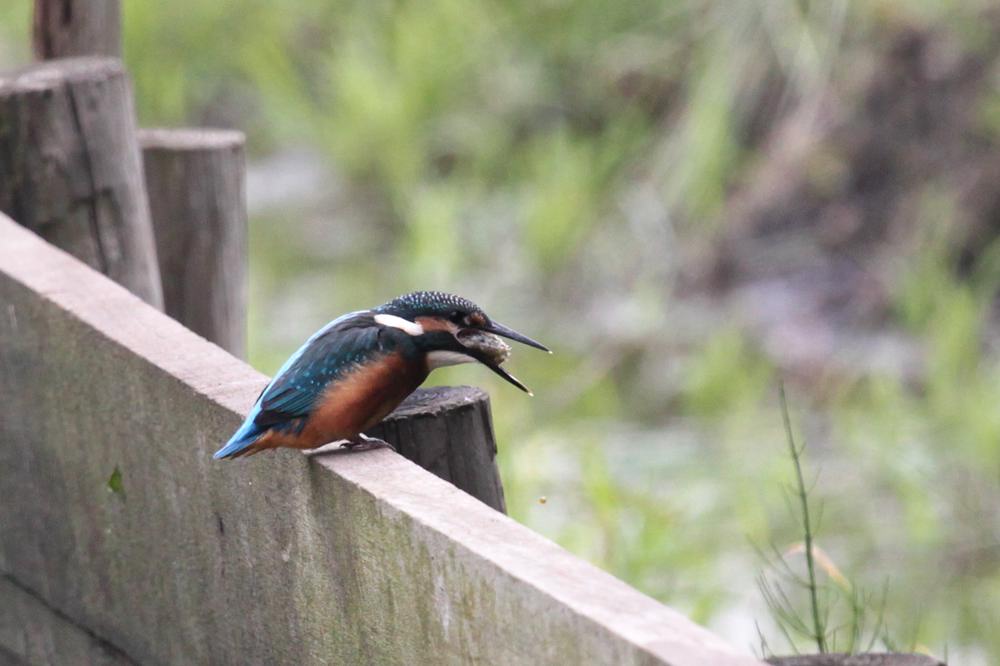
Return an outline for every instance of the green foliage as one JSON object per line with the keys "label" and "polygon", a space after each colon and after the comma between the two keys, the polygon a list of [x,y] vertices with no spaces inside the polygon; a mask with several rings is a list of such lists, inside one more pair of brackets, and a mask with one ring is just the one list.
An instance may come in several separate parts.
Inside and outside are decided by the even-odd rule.
{"label": "green foliage", "polygon": [[[797,445],[793,432],[783,383],[779,383],[779,399],[789,456],[795,473],[793,483],[786,487],[789,508],[799,528],[802,541],[785,548],[771,545],[772,554],[760,552],[765,569],[757,578],[758,588],[778,629],[787,642],[787,649],[798,653],[804,639],[807,643],[805,652],[843,652],[851,654],[870,651],[878,640],[894,645],[883,625],[887,590],[877,596],[860,589],[846,577],[817,543],[817,515],[811,504],[803,470],[806,444]],[[785,653],[775,651],[758,626],[762,657]],[[805,563],[805,573],[800,573],[791,561],[800,554]],[[828,582],[820,580],[821,572]]]}
{"label": "green foliage", "polygon": [[686,411],[708,417],[715,417],[738,410],[756,406],[761,395],[772,382],[772,369],[766,359],[752,349],[742,334],[734,329],[719,332],[707,339],[705,345],[689,363],[685,373],[687,385],[684,397]]}
{"label": "green foliage", "polygon": [[32,3],[9,0],[0,3],[0,63],[8,63],[27,62],[30,57],[30,43],[28,38],[31,28],[31,9]]}
{"label": "green foliage", "polygon": [[[185,118],[244,126],[257,147],[280,141],[302,142],[325,149],[356,186],[370,187],[387,206],[364,213],[402,232],[409,275],[422,275],[433,264],[432,275],[446,281],[489,258],[481,252],[453,252],[460,238],[473,233],[469,214],[487,197],[496,197],[505,217],[527,247],[532,270],[550,275],[577,255],[601,228],[622,223],[615,209],[625,173],[655,162],[661,126],[669,116],[677,116],[683,143],[670,180],[687,183],[683,192],[664,189],[664,195],[685,201],[693,215],[716,213],[740,153],[735,114],[738,71],[722,50],[736,40],[739,27],[756,30],[754,12],[727,12],[722,3],[705,13],[700,2],[654,3],[486,3],[452,0],[358,3],[329,0],[296,0],[294,9],[260,0],[236,4],[183,1],[165,4],[137,3],[125,11],[126,57],[134,77],[140,116],[145,124],[175,123]],[[689,47],[686,35],[693,20],[726,26],[721,44],[709,38]],[[666,96],[663,90],[687,80],[696,82],[684,96]],[[428,237],[443,245],[428,249]]]}

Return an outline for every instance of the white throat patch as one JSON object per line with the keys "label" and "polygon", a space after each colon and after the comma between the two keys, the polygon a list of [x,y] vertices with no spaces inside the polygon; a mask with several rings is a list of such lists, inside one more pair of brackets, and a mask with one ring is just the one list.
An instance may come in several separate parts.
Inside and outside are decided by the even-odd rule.
{"label": "white throat patch", "polygon": [[475,359],[465,354],[452,351],[439,351],[432,351],[427,354],[427,362],[430,370],[446,366],[475,362]]}
{"label": "white throat patch", "polygon": [[378,314],[374,316],[375,323],[382,325],[399,329],[412,336],[420,335],[424,333],[424,329],[420,324],[394,315],[386,314]]}

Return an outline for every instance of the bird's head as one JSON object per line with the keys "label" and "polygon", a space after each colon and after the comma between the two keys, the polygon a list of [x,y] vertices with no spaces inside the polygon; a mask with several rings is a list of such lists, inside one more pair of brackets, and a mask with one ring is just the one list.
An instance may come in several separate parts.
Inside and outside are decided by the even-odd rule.
{"label": "bird's head", "polygon": [[375,320],[381,324],[399,328],[411,335],[420,348],[426,352],[430,368],[476,361],[482,363],[509,382],[530,394],[530,389],[500,366],[510,356],[510,348],[498,335],[552,353],[544,345],[493,320],[476,304],[460,296],[440,292],[422,291],[401,296],[375,309]]}

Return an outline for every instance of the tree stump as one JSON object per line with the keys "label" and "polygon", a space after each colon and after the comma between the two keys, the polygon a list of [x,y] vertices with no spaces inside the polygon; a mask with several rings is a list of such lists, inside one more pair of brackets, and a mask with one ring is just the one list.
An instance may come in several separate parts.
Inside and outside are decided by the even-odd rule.
{"label": "tree stump", "polygon": [[247,261],[247,219],[245,193],[244,134],[235,131],[200,129],[150,129],[139,132],[166,313],[192,330],[238,357],[246,358]]}
{"label": "tree stump", "polygon": [[120,0],[34,0],[33,41],[36,58],[42,60],[88,55],[121,57],[121,13]]}
{"label": "tree stump", "polygon": [[155,307],[162,307],[161,286],[136,134],[131,90],[121,62],[107,58],[74,58],[37,64],[0,77],[0,211],[121,284]]}
{"label": "tree stump", "polygon": [[367,434],[381,438],[393,445],[400,454],[500,512],[506,513],[504,494],[495,458],[497,450],[493,430],[488,395],[481,389],[464,386],[419,389],[382,422]]}

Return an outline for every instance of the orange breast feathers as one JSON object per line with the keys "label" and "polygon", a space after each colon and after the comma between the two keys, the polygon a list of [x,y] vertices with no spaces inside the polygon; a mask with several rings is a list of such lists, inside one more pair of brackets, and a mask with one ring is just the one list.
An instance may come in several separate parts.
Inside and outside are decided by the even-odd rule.
{"label": "orange breast feathers", "polygon": [[399,353],[391,353],[380,357],[356,369],[331,383],[324,392],[311,413],[301,433],[295,439],[295,443],[275,445],[301,448],[313,448],[330,442],[353,437],[378,423],[423,382],[428,373],[422,362],[407,362]]}

